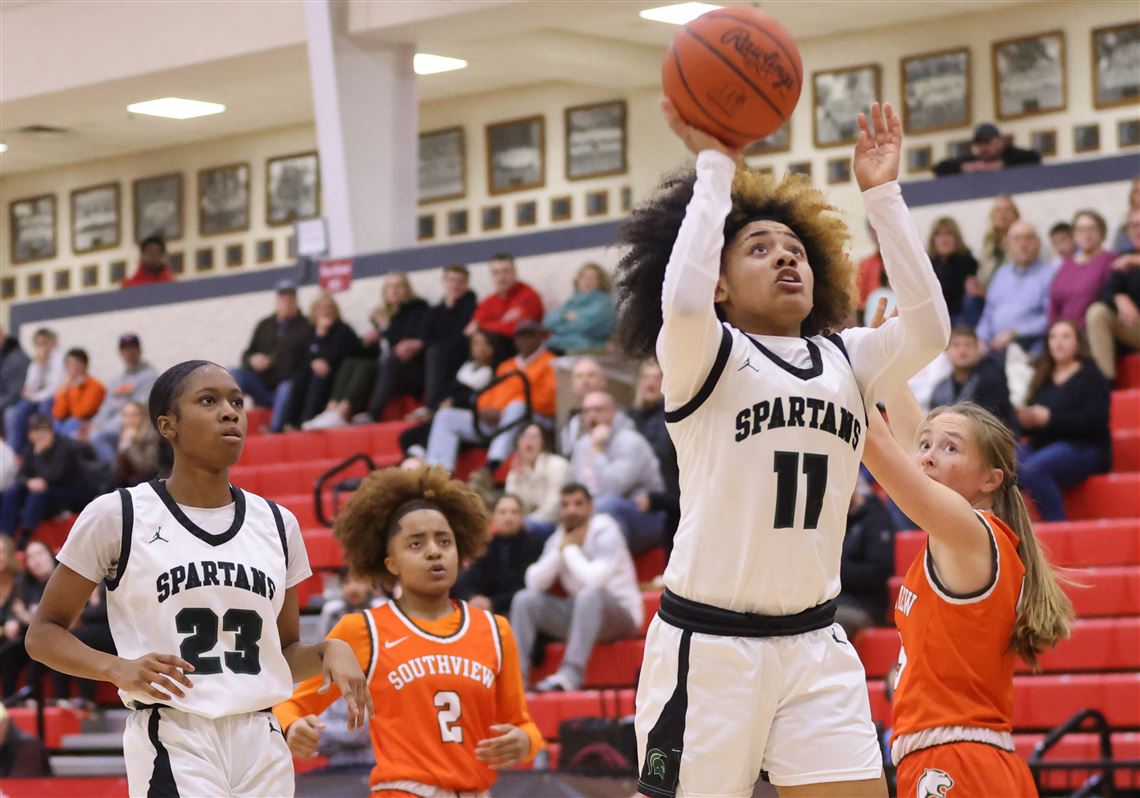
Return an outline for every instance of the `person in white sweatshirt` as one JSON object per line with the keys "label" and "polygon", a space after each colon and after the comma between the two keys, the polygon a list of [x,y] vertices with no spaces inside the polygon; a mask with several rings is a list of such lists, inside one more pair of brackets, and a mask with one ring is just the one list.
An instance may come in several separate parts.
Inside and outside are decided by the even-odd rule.
{"label": "person in white sweatshirt", "polygon": [[525,579],[526,589],[516,594],[512,603],[510,621],[519,647],[524,685],[529,683],[530,655],[539,632],[567,641],[566,652],[558,671],[533,687],[539,692],[576,690],[581,686],[594,644],[637,635],[644,618],[644,610],[632,558],[617,522],[607,515],[594,515],[592,499],[587,487],[571,482],[562,489],[560,525],[546,543],[541,558],[527,569]]}

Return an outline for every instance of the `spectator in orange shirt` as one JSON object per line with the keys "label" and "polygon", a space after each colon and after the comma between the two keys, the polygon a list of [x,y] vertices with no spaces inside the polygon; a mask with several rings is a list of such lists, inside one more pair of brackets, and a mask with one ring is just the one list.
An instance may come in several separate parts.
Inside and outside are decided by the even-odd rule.
{"label": "spectator in orange shirt", "polygon": [[528,408],[523,381],[514,377],[494,384],[479,396],[475,411],[450,407],[440,409],[433,418],[427,449],[427,462],[454,470],[459,444],[464,441],[477,442],[481,440],[481,433],[494,434],[489,446],[487,466],[492,473],[510,454],[517,436],[527,415],[548,429],[553,427],[555,412],[556,379],[553,363],[555,356],[543,347],[544,331],[538,322],[526,318],[514,327],[514,342],[519,354],[498,366],[496,379],[515,371],[524,374],[529,384],[530,404]]}
{"label": "spectator in orange shirt", "polygon": [[513,255],[501,253],[491,257],[490,270],[495,292],[480,302],[464,331],[468,337],[477,329],[481,329],[490,335],[497,354],[496,363],[500,362],[515,354],[512,338],[519,323],[526,319],[541,324],[544,316],[544,307],[540,296],[530,285],[518,280]]}
{"label": "spectator in orange shirt", "polygon": [[106,395],[105,387],[101,382],[88,374],[89,357],[86,351],[80,348],[73,348],[66,353],[64,358],[65,380],[56,395],[52,410],[56,430],[60,434],[86,441],[91,419],[96,414]]}
{"label": "spectator in orange shirt", "polygon": [[175,278],[166,261],[166,247],[165,242],[160,236],[151,236],[144,239],[140,244],[140,260],[137,271],[130,277],[123,280],[121,284],[122,288],[173,281]]}

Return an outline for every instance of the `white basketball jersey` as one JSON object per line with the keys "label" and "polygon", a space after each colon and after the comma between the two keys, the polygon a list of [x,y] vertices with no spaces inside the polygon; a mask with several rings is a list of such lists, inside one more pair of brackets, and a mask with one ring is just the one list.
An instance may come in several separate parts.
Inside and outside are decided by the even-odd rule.
{"label": "white basketball jersey", "polygon": [[[119,656],[130,660],[151,652],[177,654],[195,666],[190,678],[194,685],[182,700],[173,696],[166,704],[183,711],[212,718],[266,709],[288,698],[294,690],[290,670],[281,650],[277,621],[286,590],[287,536],[279,508],[261,497],[234,488],[234,518],[230,529],[215,535],[193,524],[158,480],[119,492],[123,503],[123,539],[116,574],[108,583],[108,618]],[[159,703],[150,695],[119,692],[126,705]]]}
{"label": "white basketball jersey", "polygon": [[859,387],[838,336],[795,339],[748,335],[724,324],[719,355],[704,385],[688,403],[665,414],[669,432],[676,446],[680,469],[681,519],[664,582],[671,591],[685,598],[735,611],[775,615],[795,614],[837,596],[840,588],[840,560],[848,510],[865,442],[866,415]]}

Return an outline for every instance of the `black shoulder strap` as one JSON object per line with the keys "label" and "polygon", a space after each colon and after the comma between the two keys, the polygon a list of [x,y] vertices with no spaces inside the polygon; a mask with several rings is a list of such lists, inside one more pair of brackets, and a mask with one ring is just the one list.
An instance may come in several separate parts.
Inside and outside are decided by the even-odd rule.
{"label": "black shoulder strap", "polygon": [[696,411],[711,394],[717,383],[727,363],[731,350],[733,341],[732,334],[727,326],[722,326],[722,337],[716,359],[706,379],[696,394],[687,402],[679,408],[665,412],[665,420],[670,423],[679,422]]}
{"label": "black shoulder strap", "polygon": [[831,341],[841,352],[850,365],[851,359],[846,349],[841,337],[838,333],[827,333],[824,337]]}
{"label": "black shoulder strap", "polygon": [[265,499],[270,508],[274,518],[281,544],[287,567],[289,562],[289,557],[287,537],[283,517],[277,504],[271,500]]}
{"label": "black shoulder strap", "polygon": [[122,526],[119,556],[114,579],[104,579],[108,591],[113,591],[118,587],[125,573],[128,563],[131,546],[134,521],[133,502],[129,491],[123,487],[117,490],[120,497],[122,508]]}

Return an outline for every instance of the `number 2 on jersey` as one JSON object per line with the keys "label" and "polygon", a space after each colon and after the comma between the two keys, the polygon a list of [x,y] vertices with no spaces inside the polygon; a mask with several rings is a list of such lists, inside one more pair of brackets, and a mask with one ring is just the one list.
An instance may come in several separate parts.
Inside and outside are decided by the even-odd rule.
{"label": "number 2 on jersey", "polygon": [[462,712],[459,695],[453,691],[440,691],[434,695],[434,706],[438,708],[438,721],[442,741],[446,743],[463,743],[463,728],[457,724]]}
{"label": "number 2 on jersey", "polygon": [[[775,451],[774,456],[774,470],[777,475],[777,491],[775,508],[774,529],[795,528],[795,515],[799,478],[799,452]],[[828,463],[827,455],[804,453],[802,472],[806,477],[807,488],[803,528],[816,530],[826,490]]]}
{"label": "number 2 on jersey", "polygon": [[[190,635],[180,644],[180,656],[195,668],[195,675],[209,675],[222,673],[222,658],[214,656],[201,656],[216,646],[219,634],[219,618],[212,609],[200,607],[187,607],[178,612],[175,619],[177,632]],[[253,610],[230,609],[221,618],[221,631],[235,632],[235,650],[223,652],[225,665],[232,673],[255,675],[261,672],[258,643],[262,633],[263,622],[261,616]]]}

